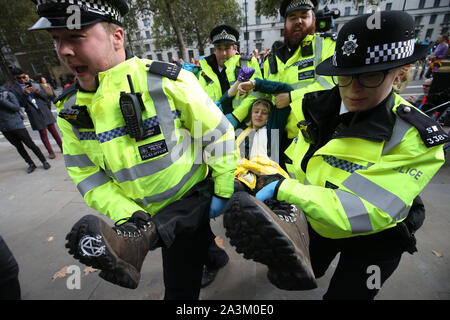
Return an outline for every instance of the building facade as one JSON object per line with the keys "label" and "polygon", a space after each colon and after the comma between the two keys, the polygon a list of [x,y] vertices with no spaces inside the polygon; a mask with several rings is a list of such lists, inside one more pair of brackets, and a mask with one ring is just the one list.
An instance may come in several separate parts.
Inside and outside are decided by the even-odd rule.
{"label": "building facade", "polygon": [[[450,0],[381,0],[377,7],[372,6],[366,1],[357,5],[351,0],[320,0],[319,5],[319,10],[326,6],[330,9],[336,8],[340,10],[340,17],[336,19],[333,31],[338,32],[345,23],[358,15],[372,12],[376,10],[403,10],[412,15],[416,22],[416,28],[420,42],[426,39],[434,42],[440,34],[448,34],[450,21]],[[284,20],[278,15],[276,19],[256,15],[255,0],[237,0],[241,8],[244,19],[240,32],[240,52],[244,54],[251,54],[255,47],[260,52],[270,48],[275,41],[283,39]],[[151,17],[137,21],[141,31],[131,37],[132,49],[134,54],[144,58],[163,61],[172,61],[172,57],[178,60],[181,56],[176,45],[169,48],[157,49],[151,36]],[[187,47],[186,57],[190,58],[199,58],[199,52],[196,46]],[[205,48],[205,55],[211,54],[214,46],[210,45]]]}

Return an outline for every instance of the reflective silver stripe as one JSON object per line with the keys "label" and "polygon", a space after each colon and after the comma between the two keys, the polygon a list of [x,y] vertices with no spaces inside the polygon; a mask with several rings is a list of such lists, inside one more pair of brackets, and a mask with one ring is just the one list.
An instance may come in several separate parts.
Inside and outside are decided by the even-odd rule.
{"label": "reflective silver stripe", "polygon": [[173,164],[174,160],[181,158],[180,151],[186,152],[192,142],[191,140],[184,138],[179,148],[174,148],[166,155],[159,159],[139,164],[130,168],[126,168],[110,174],[120,183],[127,181],[134,181],[134,180],[152,175],[167,168]]}
{"label": "reflective silver stripe", "polygon": [[360,197],[389,214],[394,221],[402,219],[406,205],[403,201],[394,194],[386,190],[378,185],[355,172],[348,177],[342,184],[342,185]]}
{"label": "reflective silver stripe", "polygon": [[325,77],[320,76],[316,78],[317,83],[321,85],[324,89],[332,89],[334,85],[333,85],[324,78]]}
{"label": "reflective silver stripe", "polygon": [[216,141],[226,133],[230,125],[230,124],[227,118],[222,113],[221,119],[217,127],[206,134],[202,137],[201,137],[203,145],[208,145],[215,142]]}
{"label": "reflective silver stripe", "polygon": [[392,135],[390,140],[385,143],[382,154],[383,155],[387,154],[389,152],[399,144],[400,144],[408,130],[411,128],[411,124],[410,124],[398,117],[397,116],[394,126]]}
{"label": "reflective silver stripe", "polygon": [[81,168],[86,167],[93,166],[95,165],[89,158],[86,154],[76,155],[74,155],[64,154],[65,166],[68,167],[77,167]]}
{"label": "reflective silver stripe", "polygon": [[177,142],[172,136],[175,131],[175,126],[172,113],[168,99],[166,95],[163,90],[163,77],[159,75],[149,72],[147,72],[147,82],[149,94],[153,101],[156,112],[169,152],[173,149]]}
{"label": "reflective silver stripe", "polygon": [[315,59],[315,63],[314,61],[315,67],[322,62],[322,40],[323,40],[321,36],[316,36],[315,39],[315,53],[314,51]]}
{"label": "reflective silver stripe", "polygon": [[195,173],[202,165],[201,158],[203,153],[199,153],[196,158],[189,172],[185,174],[178,184],[161,193],[154,195],[146,197],[143,199],[137,199],[136,202],[145,206],[147,206],[153,202],[158,202],[166,200],[176,195],[186,183]]}
{"label": "reflective silver stripe", "polygon": [[335,190],[336,194],[338,197],[344,209],[346,214],[352,230],[352,234],[364,233],[372,231],[373,229],[371,224],[369,215],[361,199],[354,195],[350,193],[339,190]]}
{"label": "reflective silver stripe", "polygon": [[77,188],[83,197],[84,197],[86,193],[112,180],[106,175],[104,171],[101,170],[91,175],[83,180],[77,184]]}

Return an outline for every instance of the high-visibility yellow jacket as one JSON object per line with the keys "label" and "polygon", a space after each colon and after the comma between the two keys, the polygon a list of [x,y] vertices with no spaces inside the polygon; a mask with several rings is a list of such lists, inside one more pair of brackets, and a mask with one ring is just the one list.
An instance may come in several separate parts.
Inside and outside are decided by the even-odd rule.
{"label": "high-visibility yellow jacket", "polygon": [[[250,60],[246,57],[236,54],[225,62],[225,72],[230,86],[235,82],[239,73],[239,68],[244,67],[249,67],[255,69],[255,71],[251,79],[258,78],[262,78],[261,70],[256,59],[253,56]],[[217,101],[223,96],[219,78],[208,63],[207,59],[201,59],[200,63],[202,70],[200,74],[199,79],[201,85],[211,99]],[[250,110],[252,103],[259,97],[257,93],[251,93],[247,95],[238,98],[238,94],[233,98],[232,103],[233,109],[232,113],[236,119],[240,122],[244,121]]]}
{"label": "high-visibility yellow jacket", "polygon": [[[292,178],[284,180],[277,188],[277,198],[299,206],[304,212],[312,228],[321,235],[328,238],[344,238],[375,233],[391,228],[406,218],[414,198],[423,190],[445,161],[442,143],[447,139],[438,128],[438,124],[421,113],[397,94],[392,94],[379,106],[371,111],[360,113],[354,124],[338,133],[332,131],[341,105],[338,89],[329,90],[339,101],[332,106],[326,105],[327,101],[315,99],[313,103],[303,102],[303,111],[308,122],[286,152],[293,162],[289,169]],[[417,123],[427,124],[427,129],[432,133],[425,137],[424,129],[416,129]],[[305,142],[305,136],[313,137],[314,143]],[[404,119],[408,114],[413,116],[413,121]],[[424,141],[432,142],[429,147]]]}
{"label": "high-visibility yellow jacket", "polygon": [[287,46],[276,42],[272,48],[272,51],[266,59],[264,65],[264,77],[269,80],[286,83],[292,86],[294,90],[290,92],[291,103],[290,105],[291,109],[286,128],[288,138],[292,139],[296,137],[298,133],[297,123],[301,120],[298,114],[298,110],[301,109],[301,101],[306,93],[330,89],[334,86],[331,77],[324,76],[320,76],[315,73],[315,67],[321,62],[334,54],[335,46],[335,42],[331,37],[318,33],[306,36],[292,55],[290,54]]}
{"label": "high-visibility yellow jacket", "polygon": [[[212,167],[212,176],[215,182],[215,194],[229,199],[234,191],[234,173],[237,159],[233,128],[200,86],[192,72],[181,70],[176,78],[168,78],[161,73],[149,72],[148,64],[156,63],[149,60],[132,58],[98,75],[99,85],[96,93],[87,93],[79,90],[57,102],[58,112],[73,105],[85,105],[94,125],[94,129],[78,128],[58,116],[58,124],[63,136],[63,148],[67,170],[87,204],[115,221],[130,216],[137,210],[144,210],[152,215],[181,197],[196,184],[204,179],[208,173],[208,166]],[[142,113],[144,126],[153,135],[140,141],[130,137],[119,105],[120,91],[131,92],[127,80],[127,74],[131,74],[135,92],[141,92],[145,109]],[[167,64],[168,70],[174,71],[175,66]]]}

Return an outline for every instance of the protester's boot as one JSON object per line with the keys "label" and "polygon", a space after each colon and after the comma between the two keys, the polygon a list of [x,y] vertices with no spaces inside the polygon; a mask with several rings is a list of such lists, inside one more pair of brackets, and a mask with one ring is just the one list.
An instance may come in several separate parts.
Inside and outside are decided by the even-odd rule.
{"label": "protester's boot", "polygon": [[67,242],[66,247],[69,248],[69,254],[84,264],[101,270],[99,276],[108,281],[123,287],[134,289],[138,287],[140,276],[140,271],[144,260],[149,250],[154,247],[157,242],[159,237],[157,233],[155,224],[153,223],[149,214],[142,211],[137,211],[129,218],[119,220],[114,227],[111,227],[99,217],[92,215],[85,216],[78,221],[66,237]]}
{"label": "protester's boot", "polygon": [[223,219],[226,230],[226,236],[230,238],[230,244],[236,247],[236,252],[244,254],[244,258],[253,260],[264,264],[268,266],[268,277],[271,283],[280,289],[289,290],[304,290],[315,289],[317,285],[311,264],[309,253],[309,237],[306,219],[303,212],[297,207],[277,200],[266,200],[267,205],[245,192],[236,192],[229,201]]}

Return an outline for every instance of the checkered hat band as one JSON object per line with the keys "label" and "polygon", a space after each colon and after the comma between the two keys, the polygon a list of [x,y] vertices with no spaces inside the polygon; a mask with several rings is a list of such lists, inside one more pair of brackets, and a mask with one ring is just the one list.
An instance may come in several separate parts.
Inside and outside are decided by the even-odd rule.
{"label": "checkered hat band", "polygon": [[86,8],[88,12],[100,15],[109,17],[118,22],[123,23],[123,18],[117,9],[111,6],[103,0],[37,0],[37,5],[44,4],[52,3],[56,3],[72,5],[77,5]]}
{"label": "checkered hat band", "polygon": [[[120,137],[124,136],[128,134],[128,129],[124,126],[122,127],[114,128],[114,129],[97,134],[92,136],[91,134],[85,137],[89,139],[79,139],[82,140],[98,140],[99,143],[104,143],[114,139]],[[159,125],[160,124],[157,116],[155,116],[150,118],[143,120],[144,129],[148,129]],[[176,110],[172,110],[172,115],[174,120],[180,117],[180,113]]]}
{"label": "checkered hat band", "polygon": [[214,42],[220,40],[230,40],[234,42],[237,42],[236,37],[234,35],[227,33],[224,30],[223,32],[219,34],[214,36],[212,40],[212,42]]}
{"label": "checkered hat band", "polygon": [[313,3],[309,0],[299,0],[297,1],[293,1],[286,9],[286,11],[290,11],[288,10],[293,9],[302,6],[308,5],[314,8],[314,7]]}
{"label": "checkered hat band", "polygon": [[365,62],[366,65],[375,64],[380,62],[384,62],[400,60],[409,57],[413,55],[414,51],[414,44],[416,40],[412,39],[408,41],[395,42],[389,44],[377,45],[372,47],[368,47],[367,54]]}

